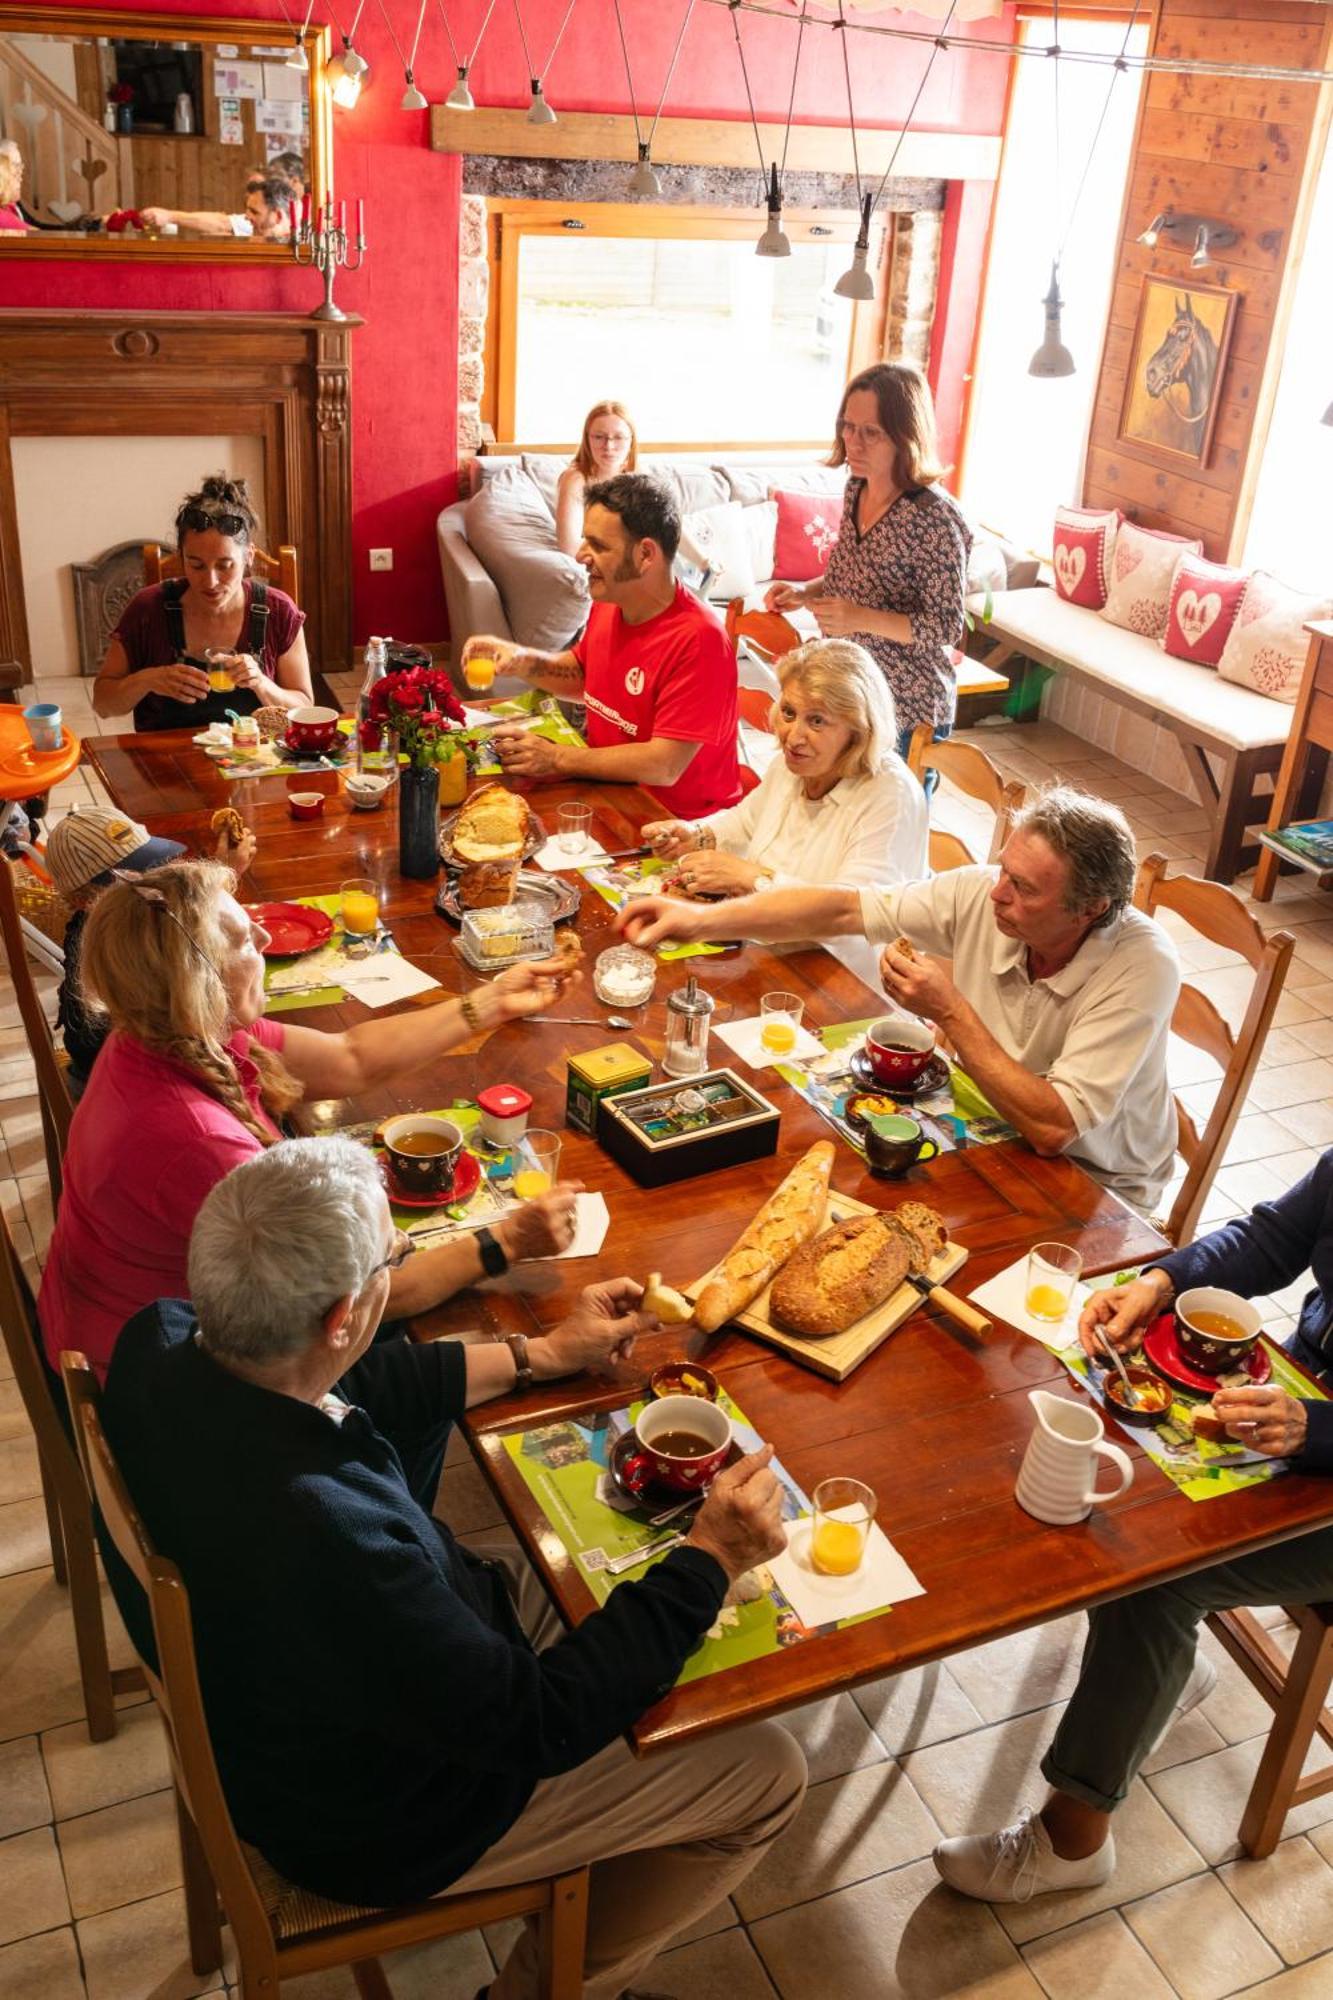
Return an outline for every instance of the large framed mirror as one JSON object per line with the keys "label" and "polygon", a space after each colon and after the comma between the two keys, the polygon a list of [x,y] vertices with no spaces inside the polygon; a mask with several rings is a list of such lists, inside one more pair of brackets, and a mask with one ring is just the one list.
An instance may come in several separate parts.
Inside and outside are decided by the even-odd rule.
{"label": "large framed mirror", "polygon": [[321,203],[332,191],[331,126],[326,75],[330,30],[313,24],[294,35],[270,21],[143,14],[117,10],[16,6],[0,14],[0,256],[288,260],[291,201]]}

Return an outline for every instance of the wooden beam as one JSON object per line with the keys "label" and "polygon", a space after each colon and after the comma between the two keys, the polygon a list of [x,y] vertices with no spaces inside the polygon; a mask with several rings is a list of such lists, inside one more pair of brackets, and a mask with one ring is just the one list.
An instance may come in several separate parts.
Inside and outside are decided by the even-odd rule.
{"label": "wooden beam", "polygon": [[[635,127],[630,116],[561,112],[555,125],[532,126],[523,110],[487,109],[465,112],[438,105],[431,108],[432,149],[445,153],[531,159],[635,161],[637,154]],[[748,122],[663,117],[658,124],[651,157],[657,166],[707,166],[758,170],[754,132]],[[997,177],[1001,141],[999,136],[908,131],[895,162],[895,177],[990,181]],[[789,171],[852,174],[854,161],[847,127],[797,124],[792,129],[786,160]],[[857,136],[862,177],[874,182],[885,171],[900,134],[895,130],[860,129]],[[782,158],[785,129],[781,124],[759,124],[765,159]]]}

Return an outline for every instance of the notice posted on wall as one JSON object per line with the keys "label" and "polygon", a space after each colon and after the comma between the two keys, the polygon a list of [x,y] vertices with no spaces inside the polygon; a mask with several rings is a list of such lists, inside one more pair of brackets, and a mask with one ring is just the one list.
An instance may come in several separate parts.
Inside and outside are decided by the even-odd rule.
{"label": "notice posted on wall", "polygon": [[263,66],[260,62],[239,60],[227,63],[217,62],[214,67],[214,93],[217,97],[258,100],[262,90]]}
{"label": "notice posted on wall", "polygon": [[244,143],[244,130],[239,99],[223,97],[218,100],[219,120],[219,139],[221,144],[239,146]]}

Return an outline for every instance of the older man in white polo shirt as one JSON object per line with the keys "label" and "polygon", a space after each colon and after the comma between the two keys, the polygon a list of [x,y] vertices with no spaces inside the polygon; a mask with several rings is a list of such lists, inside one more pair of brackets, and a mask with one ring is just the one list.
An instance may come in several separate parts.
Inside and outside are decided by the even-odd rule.
{"label": "older man in white polo shirt", "polygon": [[1135,1207],[1150,1211],[1170,1175],[1177,1128],[1166,1068],[1169,1026],[1179,987],[1179,966],[1171,943],[1157,923],[1130,907],[1135,869],[1134,838],[1122,812],[1105,802],[1059,787],[1035,801],[1018,818],[997,867],[968,867],[892,890],[782,890],[701,907],[650,896],[627,904],[619,923],[635,943],[742,935],[774,942],[859,933],[884,946],[879,965],[885,989],[900,1007],[935,1022],[990,1103],[1041,1155],[1067,1154]]}

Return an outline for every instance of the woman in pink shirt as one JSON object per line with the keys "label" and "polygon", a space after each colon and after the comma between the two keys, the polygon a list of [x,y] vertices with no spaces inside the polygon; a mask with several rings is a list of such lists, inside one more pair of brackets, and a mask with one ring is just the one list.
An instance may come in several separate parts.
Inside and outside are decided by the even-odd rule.
{"label": "woman in pink shirt", "polygon": [[[264,933],[235,899],[231,872],[214,862],[178,862],[105,890],[89,916],[81,949],[84,987],[105,1009],[113,1027],[73,1119],[59,1211],[38,1300],[47,1357],[56,1369],[63,1348],[80,1348],[103,1376],[126,1319],[157,1299],[185,1296],[190,1227],[207,1192],[236,1165],[281,1137],[281,1121],[306,1098],[334,1099],[357,1095],[431,1062],[465,1039],[549,1004],[568,974],[553,961],[517,966],[461,998],[332,1033],[264,1020]],[[439,1248],[418,1250],[392,1277],[389,1318],[424,1311],[483,1274],[478,1239],[465,1233]],[[492,1231],[507,1261],[558,1253],[572,1238],[575,1188],[571,1183],[517,1210]]]}

